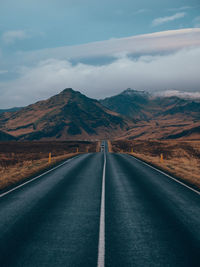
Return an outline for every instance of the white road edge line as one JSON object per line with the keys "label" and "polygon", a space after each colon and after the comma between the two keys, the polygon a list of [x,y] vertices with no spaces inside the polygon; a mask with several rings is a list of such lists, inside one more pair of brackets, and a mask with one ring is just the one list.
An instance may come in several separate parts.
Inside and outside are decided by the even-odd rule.
{"label": "white road edge line", "polygon": [[198,194],[199,196],[200,194],[200,192],[187,185],[183,182],[182,182],[166,173],[165,172],[158,169],[143,161],[131,155],[133,158],[142,163],[145,165],[146,165],[151,168],[161,173],[162,174],[163,174],[169,178],[180,184],[194,192]]}
{"label": "white road edge line", "polygon": [[100,267],[104,267],[105,265],[105,180],[106,162],[106,154],[104,151],[104,164],[103,169],[102,186],[101,203],[100,218],[99,235],[98,252],[98,259],[97,266]]}
{"label": "white road edge line", "polygon": [[67,160],[61,164],[41,174],[33,178],[32,179],[25,182],[5,192],[1,194],[0,193],[0,198],[3,197],[8,194],[20,188],[29,183],[30,183],[35,180],[47,174],[60,167],[72,160],[78,157],[78,156],[71,158]]}

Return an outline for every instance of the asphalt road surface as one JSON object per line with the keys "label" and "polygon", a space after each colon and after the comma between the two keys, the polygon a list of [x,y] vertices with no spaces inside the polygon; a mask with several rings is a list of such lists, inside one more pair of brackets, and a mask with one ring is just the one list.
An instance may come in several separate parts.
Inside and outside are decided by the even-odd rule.
{"label": "asphalt road surface", "polygon": [[200,195],[196,192],[179,183],[167,176],[128,155],[107,153],[107,142],[102,145],[101,153],[85,154],[69,160],[65,164],[10,192],[0,195],[0,267],[14,266],[19,267],[65,266],[69,267],[78,266],[116,266],[123,267],[136,266],[140,267],[153,266],[185,266],[189,267],[200,266]]}

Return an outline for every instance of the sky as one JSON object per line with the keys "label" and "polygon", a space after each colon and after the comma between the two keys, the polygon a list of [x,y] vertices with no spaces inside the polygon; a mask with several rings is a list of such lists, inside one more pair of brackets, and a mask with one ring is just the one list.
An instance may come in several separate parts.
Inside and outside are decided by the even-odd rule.
{"label": "sky", "polygon": [[102,98],[116,94],[129,87],[138,90],[145,90],[149,92],[167,95],[184,95],[196,97],[200,97],[200,4],[199,0],[169,0],[165,1],[155,0],[47,0],[0,0],[0,109],[27,105],[36,101],[47,98],[60,92],[65,88],[72,88],[81,92],[92,98]]}

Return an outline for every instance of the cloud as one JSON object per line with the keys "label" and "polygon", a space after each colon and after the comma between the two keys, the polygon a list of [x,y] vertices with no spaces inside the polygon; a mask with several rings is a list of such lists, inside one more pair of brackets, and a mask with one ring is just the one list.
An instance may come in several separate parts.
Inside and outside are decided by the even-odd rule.
{"label": "cloud", "polygon": [[45,60],[51,58],[62,60],[64,59],[74,63],[80,62],[100,65],[106,62],[110,63],[123,55],[128,55],[137,60],[140,56],[173,53],[185,48],[196,47],[200,47],[200,28],[192,28],[188,29],[174,30],[141,35],[133,36],[125,38],[115,38],[108,40],[104,41],[85,44],[81,45],[60,47],[40,50],[32,52],[21,52],[17,54],[15,59],[11,58],[9,59],[13,64],[13,60],[20,62],[20,64],[25,63],[23,64],[37,63],[38,61]]}
{"label": "cloud", "polygon": [[171,8],[167,10],[171,11],[180,11],[196,8],[193,6],[183,6],[176,8]]}
{"label": "cloud", "polygon": [[177,96],[183,98],[189,98],[196,99],[200,99],[200,92],[182,92],[178,90],[168,90],[163,93],[161,95],[168,97],[173,96]]}
{"label": "cloud", "polygon": [[200,77],[199,74],[200,65],[199,61],[200,55],[200,28],[189,29],[175,30],[108,40],[104,41],[75,46],[70,46],[47,49],[31,52],[22,52],[10,55],[10,63],[0,62],[0,69],[5,70],[7,68],[12,75],[12,80],[0,82],[0,108],[5,108],[15,106],[23,106],[48,97],[57,93],[61,90],[67,87],[71,87],[93,98],[101,98],[115,94],[129,87],[140,90],[159,91],[163,92],[170,89],[177,90],[181,92],[199,92]]}
{"label": "cloud", "polygon": [[29,37],[26,32],[27,31],[21,30],[18,30],[14,31],[8,31],[3,33],[2,38],[3,42],[7,44],[12,44],[19,40],[23,40],[28,38]]}
{"label": "cloud", "polygon": [[177,13],[171,16],[161,17],[154,19],[152,23],[152,26],[156,26],[160,25],[164,23],[166,23],[170,21],[173,21],[177,19],[183,18],[186,14],[185,12],[180,12],[178,13]]}
{"label": "cloud", "polygon": [[183,92],[199,93],[200,87],[199,88],[200,80],[199,71],[200,65],[199,61],[200,55],[200,48],[190,49],[180,51],[174,54],[162,56],[144,56],[136,61],[124,56],[109,64],[100,66],[96,66],[79,63],[75,65],[66,60],[51,59],[42,61],[32,67],[24,67],[20,69],[19,76],[17,80],[7,83],[0,83],[1,92],[0,107],[3,108],[14,106],[20,106],[35,102],[40,99],[44,99],[53,95],[65,88],[70,87],[80,91],[90,97],[97,98],[103,98],[120,92],[129,87],[140,90],[146,90],[150,92],[164,92],[171,89]]}

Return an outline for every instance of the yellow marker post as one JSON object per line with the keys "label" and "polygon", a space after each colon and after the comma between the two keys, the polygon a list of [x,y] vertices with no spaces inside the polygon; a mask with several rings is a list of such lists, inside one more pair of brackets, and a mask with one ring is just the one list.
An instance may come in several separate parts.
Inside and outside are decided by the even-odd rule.
{"label": "yellow marker post", "polygon": [[76,153],[80,152],[79,151],[79,148],[77,146]]}
{"label": "yellow marker post", "polygon": [[51,151],[49,154],[49,158],[48,162],[50,165],[51,161]]}
{"label": "yellow marker post", "polygon": [[131,148],[131,153],[133,153],[133,148]]}
{"label": "yellow marker post", "polygon": [[160,159],[161,163],[163,163],[163,154],[161,152]]}

